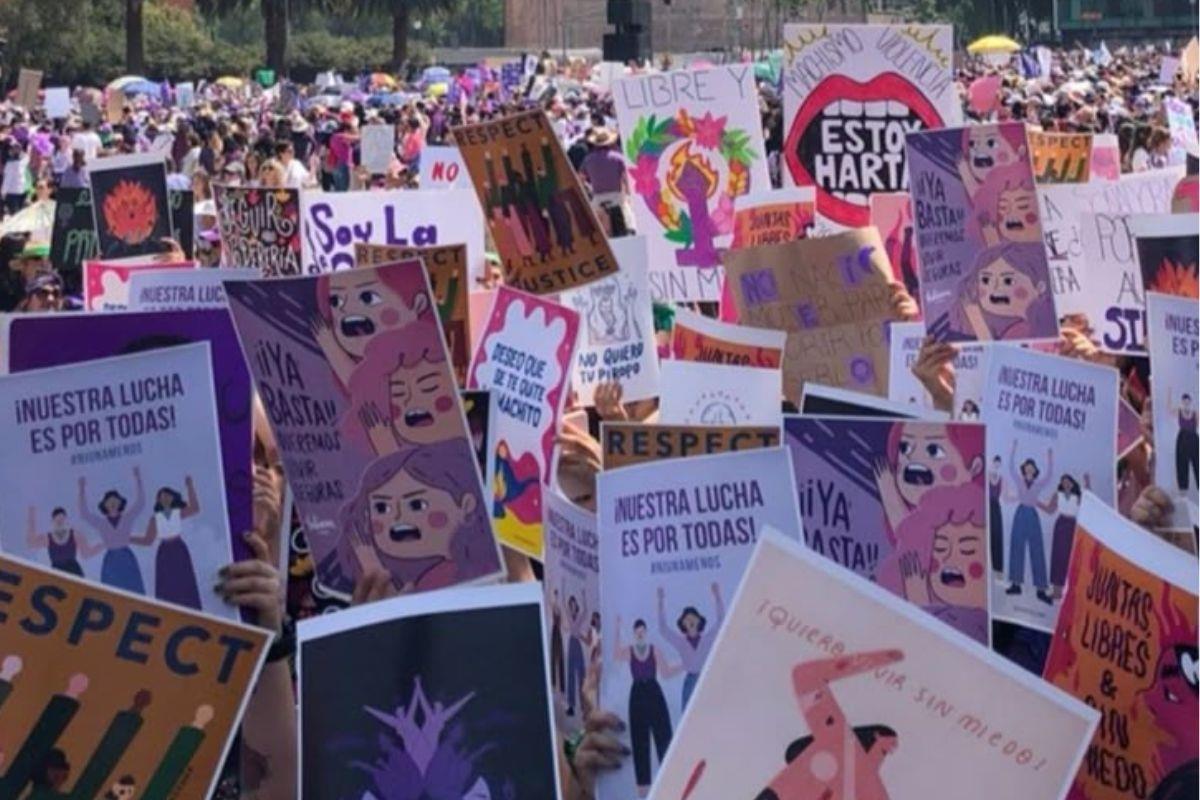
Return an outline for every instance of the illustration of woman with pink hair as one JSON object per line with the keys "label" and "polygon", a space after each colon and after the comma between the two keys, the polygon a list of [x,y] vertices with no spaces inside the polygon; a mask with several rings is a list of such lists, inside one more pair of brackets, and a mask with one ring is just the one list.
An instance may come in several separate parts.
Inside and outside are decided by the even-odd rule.
{"label": "illustration of woman with pink hair", "polygon": [[336,573],[349,567],[352,573],[339,575],[333,588],[348,591],[363,572],[378,568],[390,574],[400,592],[436,589],[478,578],[498,570],[498,557],[473,464],[470,446],[461,438],[417,446],[382,456],[366,467],[354,496],[343,506],[339,523],[342,539],[323,565]]}
{"label": "illustration of woman with pink hair", "polygon": [[1180,599],[1173,600],[1171,585],[1165,582],[1158,602],[1159,654],[1154,671],[1156,679],[1147,686],[1142,696],[1157,729],[1166,733],[1166,738],[1158,743],[1153,759],[1157,780],[1150,800],[1179,800],[1196,797],[1196,777],[1200,769],[1197,754],[1200,749],[1200,729],[1196,723],[1200,712],[1200,652],[1197,647],[1195,622],[1190,620],[1186,610],[1176,606]]}
{"label": "illustration of woman with pink hair", "polygon": [[966,126],[962,130],[962,157],[958,165],[959,177],[974,206],[979,207],[976,197],[977,193],[993,172],[1028,163],[1028,146],[1023,126],[1019,124],[1000,125],[996,124]]}
{"label": "illustration of woman with pink hair", "polygon": [[902,660],[904,654],[897,650],[880,650],[845,655],[797,664],[792,671],[793,690],[810,733],[793,741],[785,751],[786,765],[757,796],[757,800],[887,800],[890,796],[880,773],[884,760],[898,748],[898,733],[890,727],[880,724],[851,727],[831,690],[832,682],[873,671]]}
{"label": "illustration of woman with pink hair", "polygon": [[952,325],[954,331],[981,341],[1022,339],[1053,336],[1057,328],[1053,300],[1050,291],[1044,248],[1039,239],[1036,243],[1005,242],[983,249],[959,283],[961,303]]}

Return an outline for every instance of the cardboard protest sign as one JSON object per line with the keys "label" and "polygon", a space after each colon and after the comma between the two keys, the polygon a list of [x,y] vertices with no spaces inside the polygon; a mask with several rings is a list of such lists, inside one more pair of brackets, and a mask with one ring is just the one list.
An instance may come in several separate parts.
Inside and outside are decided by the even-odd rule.
{"label": "cardboard protest sign", "polygon": [[7,754],[0,777],[0,793],[5,797],[118,797],[135,791],[141,797],[203,800],[211,796],[266,654],[270,633],[144,599],[6,557],[0,559],[0,693],[0,750]]}
{"label": "cardboard protest sign", "polygon": [[1117,134],[1092,134],[1092,150],[1090,160],[1091,179],[1096,180],[1118,180],[1121,176],[1121,162],[1119,142]]}
{"label": "cardboard protest sign", "polygon": [[914,299],[920,297],[918,260],[910,195],[906,192],[895,192],[891,193],[877,192],[870,196],[869,206],[870,212],[869,224],[879,231],[894,281],[900,282]]}
{"label": "cardboard protest sign", "polygon": [[104,96],[104,121],[114,125],[119,124],[123,117],[123,110],[126,104],[127,98],[123,91],[114,88],[105,91]]}
{"label": "cardboard protest sign", "polygon": [[51,119],[64,119],[70,115],[70,91],[68,87],[48,87],[44,93],[44,105],[47,117]]}
{"label": "cardboard protest sign", "polygon": [[33,111],[39,107],[39,92],[43,75],[42,71],[26,68],[20,68],[18,75],[17,90],[15,103],[28,111]]}
{"label": "cardboard protest sign", "polygon": [[52,266],[64,276],[64,280],[77,291],[81,284],[82,263],[86,260],[95,258],[98,253],[98,248],[92,213],[91,190],[86,188],[79,189],[59,187],[56,191],[55,217],[51,234],[50,261]]}
{"label": "cardboard protest sign", "polygon": [[1197,153],[1197,130],[1194,114],[1189,103],[1176,97],[1163,97],[1162,102],[1172,142],[1169,163],[1179,165],[1186,163],[1187,153]]}
{"label": "cardboard protest sign", "polygon": [[114,260],[160,253],[166,249],[162,240],[172,237],[170,201],[166,183],[166,166],[161,155],[139,154],[101,158],[88,164],[88,171],[99,254],[102,259]]}
{"label": "cardboard protest sign", "polygon": [[554,491],[548,491],[543,495],[544,509],[543,528],[545,543],[543,591],[551,683],[557,733],[567,740],[583,730],[583,685],[590,680],[595,680],[600,658],[599,573],[598,539],[595,514],[577,506]]}
{"label": "cardboard protest sign", "polygon": [[1032,130],[1027,133],[1031,154],[1035,181],[1039,184],[1085,183],[1091,179],[1090,161],[1093,150],[1092,135],[1079,133],[1049,133]]}
{"label": "cardboard protest sign", "polygon": [[902,419],[922,419],[934,421],[949,421],[949,415],[944,412],[931,409],[919,409],[910,404],[897,402],[876,396],[808,382],[805,386],[799,406],[800,413],[807,416]]}
{"label": "cardboard protest sign", "polygon": [[652,461],[701,455],[709,455],[743,450],[776,447],[780,441],[779,426],[693,426],[604,421],[601,425],[600,439],[604,470]]}
{"label": "cardboard protest sign", "polygon": [[1058,337],[1058,326],[1026,133],[1022,123],[1002,123],[914,133],[908,137],[908,158],[921,283],[921,304],[928,332],[938,341],[1043,339]]}
{"label": "cardboard protest sign", "polygon": [[222,309],[228,307],[223,285],[224,281],[253,280],[261,277],[255,269],[172,269],[162,270],[150,268],[131,271],[128,280],[128,310],[133,311],[160,311],[209,308]]}
{"label": "cardboard protest sign", "polygon": [[815,212],[815,189],[811,187],[762,190],[750,192],[736,199],[734,205],[733,236],[730,247],[735,248],[768,244],[777,244],[805,238],[812,229]]}
{"label": "cardboard protest sign", "polygon": [[699,362],[669,360],[662,363],[660,373],[662,387],[658,419],[665,424],[708,426],[778,425],[782,392],[780,369]]}
{"label": "cardboard protest sign", "polygon": [[471,349],[467,299],[469,282],[466,246],[462,245],[431,246],[423,248],[357,244],[355,248],[355,264],[359,267],[371,267],[420,257],[427,273],[458,386],[465,387]]}
{"label": "cardboard protest sign", "polygon": [[1200,297],[1200,275],[1197,270],[1200,259],[1200,232],[1195,224],[1194,214],[1158,214],[1132,217],[1129,221],[1130,231],[1134,237],[1144,292],[1156,292],[1195,299]]}
{"label": "cardboard protest sign", "polygon": [[264,277],[292,276],[301,274],[300,193],[299,189],[243,187],[216,185],[214,191],[218,226],[221,239],[221,265],[232,268],[257,268]]}
{"label": "cardboard protest sign", "polygon": [[787,335],[786,331],[750,327],[720,322],[682,308],[676,308],[671,333],[671,357],[678,360],[777,369],[781,367]]}
{"label": "cardboard protest sign", "polygon": [[1197,433],[1198,387],[1200,383],[1200,307],[1194,299],[1170,296],[1149,291],[1146,296],[1149,330],[1149,348],[1152,368],[1151,379],[1155,464],[1155,484],[1170,495],[1174,507],[1165,528],[1189,531],[1200,522],[1200,514],[1197,510],[1197,497],[1200,486],[1200,443]]}
{"label": "cardboard protest sign", "polygon": [[359,576],[376,568],[389,574],[398,590],[423,591],[493,578],[502,571],[474,453],[424,270],[416,260],[379,267],[340,271],[329,275],[227,282],[225,287],[233,317],[282,456],[284,470],[302,518],[319,581],[330,592],[349,594]]}
{"label": "cardboard protest sign", "polygon": [[1107,800],[1131,797],[1188,796],[1195,784],[1197,741],[1197,607],[1195,558],[1160,540],[1122,517],[1088,492],[1081,505],[1070,562],[1066,594],[1043,675],[1048,682],[1098,708],[1103,717],[1068,796]]}
{"label": "cardboard protest sign", "polygon": [[130,280],[133,273],[140,271],[186,270],[191,271],[195,269],[195,263],[190,261],[174,262],[143,261],[139,263],[116,263],[109,261],[89,261],[83,264],[83,290],[84,308],[89,311],[115,311],[126,310],[129,306]]}
{"label": "cardboard protest sign", "polygon": [[[616,261],[579,181],[566,158],[556,134],[540,109],[451,130],[478,198],[475,208],[481,208],[502,261],[505,282],[516,289],[537,294],[550,294],[602,279],[617,269]],[[463,217],[468,201],[457,200],[450,212]],[[428,191],[414,195],[421,204],[430,203]]]}
{"label": "cardboard protest sign", "polygon": [[827,227],[861,227],[869,223],[868,197],[875,192],[904,192],[910,187],[904,140],[909,132],[958,124],[961,114],[952,65],[954,46],[951,25],[838,25],[823,24],[784,25],[783,42],[785,61],[783,72],[785,184],[816,187],[817,220]]}
{"label": "cardboard protest sign", "polygon": [[[890,327],[890,348],[888,397],[891,401],[913,405],[930,411],[933,407],[932,399],[912,370],[917,360],[925,334],[924,323],[919,322],[893,322]],[[951,414],[954,419],[964,421],[978,421],[984,378],[984,363],[983,352],[986,345],[962,344],[957,347],[957,353],[952,361],[955,372],[955,397]]]}
{"label": "cardboard protest sign", "polygon": [[989,642],[987,549],[987,503],[984,482],[986,456],[983,425],[891,419],[810,416],[785,416],[784,437],[791,452],[806,545],[812,550],[918,606],[983,645]]}
{"label": "cardboard protest sign", "polygon": [[450,145],[427,145],[421,153],[418,189],[432,189],[453,188],[470,189],[472,185],[469,174],[456,146]]}
{"label": "cardboard protest sign", "polygon": [[988,391],[983,398],[982,419],[987,428],[990,557],[994,577],[991,598],[992,616],[1044,631],[1053,631],[1063,592],[1082,491],[1090,490],[1110,504],[1116,501],[1115,461],[1118,375],[1113,368],[1012,347],[992,347],[988,357]]}
{"label": "cardboard protest sign", "polygon": [[240,533],[253,528],[251,464],[251,379],[231,320],[225,309],[134,313],[23,315],[3,316],[4,372],[21,372],[203,341],[209,344],[213,381],[218,390],[216,407],[224,485],[234,557],[239,561],[252,555]]}
{"label": "cardboard protest sign", "polygon": [[399,597],[303,621],[298,627],[299,651],[300,798],[419,797],[496,798],[510,796],[555,799],[559,796],[540,589],[533,583]]}
{"label": "cardboard protest sign", "polygon": [[0,456],[0,472],[19,500],[0,509],[0,549],[7,553],[116,588],[233,619],[238,613],[213,591],[218,571],[232,560],[215,406],[215,392],[208,344],[198,343],[148,352],[12,374],[0,379],[0,398],[9,445]]}
{"label": "cardboard protest sign", "polygon": [[[615,81],[612,88],[615,112],[634,193],[634,211],[639,233],[648,236],[651,269],[661,271],[707,269],[716,271],[721,262],[719,249],[729,246],[734,229],[734,207],[745,194],[770,188],[752,64],[733,64],[716,67],[632,76]],[[700,282],[688,280],[684,294],[672,300],[715,300]]]}
{"label": "cardboard protest sign", "polygon": [[882,589],[858,578],[798,544],[768,531],[763,535],[704,672],[690,710],[672,745],[650,798],[656,799],[737,797],[817,798],[823,793],[842,798],[942,797],[949,783],[970,786],[969,795],[986,800],[1063,797],[1099,719],[1097,711],[1051,687]]}
{"label": "cardboard protest sign", "polygon": [[300,202],[303,271],[307,274],[325,273],[354,267],[354,247],[358,243],[411,247],[465,244],[472,281],[484,275],[483,221],[478,204],[467,190],[450,190],[418,193],[400,190],[331,193],[301,191]]}
{"label": "cardboard protest sign", "polygon": [[393,126],[389,124],[372,124],[362,126],[360,130],[360,165],[372,175],[383,175],[389,172],[392,161],[395,156],[396,134]]}
{"label": "cardboard protest sign", "polygon": [[604,622],[600,707],[628,709],[628,731],[616,734],[633,752],[618,769],[604,772],[596,783],[602,797],[627,797],[646,792],[660,766],[695,688],[757,540],[770,528],[798,541],[801,531],[789,454],[785,448],[768,448],[643,464],[601,472],[597,478],[597,521],[602,534],[599,545],[601,618]]}
{"label": "cardboard protest sign", "polygon": [[553,474],[552,454],[567,390],[580,322],[578,313],[565,307],[502,285],[497,294],[469,371],[468,388],[490,390],[495,398],[495,414],[491,422],[492,452],[489,456],[485,483],[491,490],[490,502],[492,526],[501,542],[537,559],[542,558],[542,494]]}
{"label": "cardboard protest sign", "polygon": [[621,385],[623,402],[629,402],[656,397],[659,393],[659,361],[657,355],[652,304],[648,279],[646,240],[640,236],[628,236],[611,240],[610,245],[620,267],[617,272],[583,287],[562,292],[559,302],[575,309],[580,315],[582,332],[571,378],[571,385],[580,406],[593,406],[596,387],[601,383],[617,382]]}

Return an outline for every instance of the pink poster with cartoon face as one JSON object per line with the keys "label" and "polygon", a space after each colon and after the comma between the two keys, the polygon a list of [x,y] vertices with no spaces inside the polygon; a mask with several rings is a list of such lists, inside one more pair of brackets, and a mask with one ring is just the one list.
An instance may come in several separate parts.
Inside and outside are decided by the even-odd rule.
{"label": "pink poster with cartoon face", "polygon": [[495,398],[495,416],[491,423],[492,444],[487,466],[488,481],[491,491],[492,526],[501,542],[537,559],[542,558],[542,493],[552,480],[554,440],[565,400],[580,322],[578,313],[559,304],[502,286],[498,291],[470,368],[468,388],[490,390]]}

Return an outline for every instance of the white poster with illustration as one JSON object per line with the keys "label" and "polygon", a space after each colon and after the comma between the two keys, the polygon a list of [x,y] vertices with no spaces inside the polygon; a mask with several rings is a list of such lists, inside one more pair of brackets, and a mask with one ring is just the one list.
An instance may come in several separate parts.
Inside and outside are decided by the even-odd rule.
{"label": "white poster with illustration", "polygon": [[[922,343],[926,334],[923,322],[894,322],[890,324],[889,400],[910,404],[926,409],[933,409],[933,400],[912,370],[918,361]],[[952,419],[963,421],[978,421],[984,378],[984,350],[986,345],[966,343],[954,345],[956,353],[952,361],[955,379]]]}
{"label": "white poster with illustration", "polygon": [[354,245],[360,243],[413,247],[456,244],[466,244],[469,275],[473,281],[484,276],[484,221],[478,201],[473,191],[466,189],[448,189],[443,191],[417,192],[400,190],[380,191],[357,191],[332,193],[302,190],[300,204],[303,270],[307,274],[325,273],[354,267]]}
{"label": "white poster with illustration", "polygon": [[235,620],[238,610],[224,602],[214,590],[219,570],[232,560],[209,344],[198,343],[0,377],[0,427],[4,429],[6,446],[0,450],[0,469],[11,501],[0,506],[0,547],[5,553],[109,586]]}
{"label": "white poster with illustration", "polygon": [[1198,434],[1197,392],[1200,387],[1200,307],[1195,299],[1148,292],[1146,297],[1149,329],[1149,348],[1152,368],[1151,377],[1155,464],[1155,484],[1170,495],[1173,509],[1166,527],[1175,530],[1190,530],[1200,522],[1196,499],[1200,488],[1200,440]]}
{"label": "white poster with illustration", "polygon": [[637,229],[648,238],[651,273],[668,273],[657,280],[670,301],[719,300],[719,281],[700,281],[700,273],[719,274],[720,249],[729,246],[734,228],[734,205],[738,198],[770,187],[753,66],[747,63],[635,76],[614,81],[612,91],[623,151],[628,165]]}
{"label": "white poster with illustration", "polygon": [[982,418],[987,430],[990,559],[992,568],[991,609],[993,617],[1044,631],[1053,631],[1061,605],[1079,506],[1085,489],[1112,505],[1116,498],[1117,371],[1110,367],[1011,346],[992,345],[988,358],[987,392],[983,399]]}
{"label": "white poster with illustration", "polygon": [[614,274],[580,288],[561,292],[559,302],[576,310],[581,318],[581,330],[578,352],[572,374],[572,385],[578,405],[592,406],[598,384],[615,382],[621,384],[623,401],[628,402],[656,397],[659,392],[659,364],[654,333],[653,311],[647,274],[647,253],[645,236],[630,236],[609,240],[620,269]]}
{"label": "white poster with illustration", "polygon": [[604,635],[599,706],[622,715],[628,730],[618,735],[632,752],[619,769],[603,774],[598,784],[603,800],[617,800],[646,795],[691,697],[757,540],[766,529],[774,529],[798,542],[802,535],[790,454],[779,447],[649,463],[601,472],[597,480],[599,529],[606,533],[600,540],[600,596]]}
{"label": "white poster with illustration", "polygon": [[661,363],[660,376],[662,390],[658,420],[664,424],[731,426],[762,425],[778,425],[781,419],[782,374],[779,369],[750,367],[688,361],[668,360]]}

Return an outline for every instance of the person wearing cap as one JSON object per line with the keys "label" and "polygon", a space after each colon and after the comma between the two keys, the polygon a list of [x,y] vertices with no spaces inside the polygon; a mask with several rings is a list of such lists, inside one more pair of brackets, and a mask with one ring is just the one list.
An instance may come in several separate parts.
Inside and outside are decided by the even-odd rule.
{"label": "person wearing cap", "polygon": [[62,311],[64,306],[63,282],[58,273],[52,269],[40,269],[27,280],[25,287],[25,295],[16,310],[22,312],[34,313]]}
{"label": "person wearing cap", "polygon": [[625,161],[617,149],[618,135],[608,127],[594,127],[587,135],[586,140],[591,149],[580,165],[580,171],[591,191],[591,203],[608,236],[619,236],[629,233],[628,182]]}

